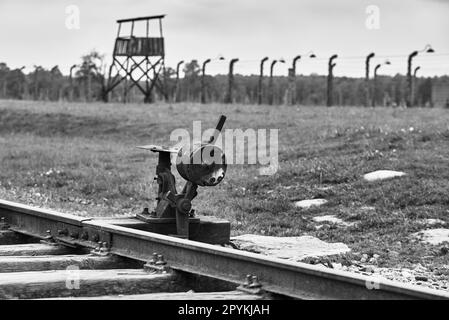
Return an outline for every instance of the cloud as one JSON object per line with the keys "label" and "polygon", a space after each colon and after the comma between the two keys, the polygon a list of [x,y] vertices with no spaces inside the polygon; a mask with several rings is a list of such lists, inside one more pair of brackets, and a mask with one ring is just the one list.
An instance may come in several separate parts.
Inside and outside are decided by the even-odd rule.
{"label": "cloud", "polygon": [[[64,72],[85,53],[96,47],[110,58],[117,27],[115,19],[167,13],[163,22],[166,39],[168,64],[173,64],[180,60],[195,58],[200,60],[222,54],[228,57],[238,57],[242,60],[256,60],[265,55],[276,57],[282,56],[288,59],[298,54],[313,50],[322,58],[337,52],[340,56],[362,56],[371,51],[375,51],[381,54],[403,54],[430,43],[440,52],[449,52],[449,43],[446,38],[449,27],[449,12],[448,1],[438,0],[410,0],[404,1],[374,0],[242,0],[238,1],[220,0],[147,0],[143,1],[131,0],[38,0],[0,0],[0,9],[2,49],[0,53],[0,60],[14,66],[39,64],[48,67],[59,64]],[[79,5],[81,12],[81,30],[71,31],[65,28],[65,6],[70,4]],[[374,31],[366,30],[366,5],[378,4],[381,15],[381,29]],[[301,64],[301,72],[319,71],[326,73],[326,64],[319,61]],[[345,65],[341,60],[338,72],[360,70],[359,62]],[[258,61],[239,65],[249,72],[257,72]],[[218,72],[227,71],[224,64]]]}

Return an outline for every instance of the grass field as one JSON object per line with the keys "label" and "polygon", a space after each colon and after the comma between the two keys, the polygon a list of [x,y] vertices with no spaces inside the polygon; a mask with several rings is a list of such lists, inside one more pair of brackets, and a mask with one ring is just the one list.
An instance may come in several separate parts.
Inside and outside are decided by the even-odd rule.
{"label": "grass field", "polygon": [[[449,223],[449,112],[443,109],[343,108],[269,106],[165,104],[160,105],[78,104],[0,101],[0,198],[91,216],[134,214],[153,204],[156,155],[134,148],[138,145],[153,143],[167,144],[170,133],[175,128],[191,129],[193,120],[203,120],[203,128],[212,127],[220,113],[228,117],[226,128],[279,128],[279,170],[274,176],[259,176],[257,165],[229,166],[225,181],[215,188],[202,188],[194,204],[198,212],[231,220],[233,234],[252,233],[283,236],[312,235],[329,242],[343,242],[353,249],[353,253],[380,254],[379,265],[394,266],[418,263],[435,266],[448,264],[449,256],[440,250],[413,240],[410,235],[425,228],[422,219],[435,218]],[[363,174],[380,169],[405,171],[407,176],[386,181],[369,183],[362,180]],[[318,230],[312,217],[327,214],[336,215],[347,222],[358,222],[349,228],[330,224]],[[329,201],[325,206],[301,211],[293,205],[296,200],[325,197]]]}

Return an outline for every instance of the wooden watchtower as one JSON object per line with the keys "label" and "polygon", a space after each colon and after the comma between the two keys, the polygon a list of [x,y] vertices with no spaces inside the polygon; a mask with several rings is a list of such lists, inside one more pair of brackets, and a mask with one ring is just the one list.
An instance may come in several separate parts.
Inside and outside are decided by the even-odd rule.
{"label": "wooden watchtower", "polygon": [[[162,79],[165,66],[165,55],[162,20],[166,15],[159,15],[157,16],[152,16],[118,20],[118,30],[113,52],[113,62],[109,69],[109,76],[107,85],[104,96],[106,101],[109,93],[121,83],[124,82],[124,101],[126,101],[129,90],[135,86],[143,93],[145,102],[149,103],[153,102],[153,97],[152,93],[155,88],[166,98],[166,93]],[[135,28],[138,23],[144,23],[146,32],[144,36],[135,35]],[[150,21],[153,26],[155,21],[158,29],[157,36],[150,37]],[[122,31],[122,25],[130,26],[130,31],[128,35],[121,35]]]}

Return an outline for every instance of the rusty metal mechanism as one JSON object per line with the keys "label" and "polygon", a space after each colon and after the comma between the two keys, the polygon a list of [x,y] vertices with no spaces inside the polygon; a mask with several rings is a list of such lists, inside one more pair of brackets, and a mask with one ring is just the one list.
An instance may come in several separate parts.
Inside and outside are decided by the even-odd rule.
{"label": "rusty metal mechanism", "polygon": [[[193,145],[193,149],[185,145],[180,148],[153,145],[139,146],[138,148],[158,153],[159,156],[155,179],[158,184],[157,199],[157,206],[151,213],[148,208],[145,208],[142,213],[138,214],[137,218],[150,224],[154,225],[153,232],[162,233],[167,233],[167,225],[176,225],[176,234],[173,235],[181,238],[190,239],[190,229],[195,226],[195,229],[198,233],[198,224],[201,224],[200,219],[195,216],[195,211],[192,207],[192,201],[197,195],[198,187],[210,187],[218,185],[225,177],[227,165],[225,155],[221,148],[215,145],[216,140],[222,129],[226,119],[226,116],[221,116],[216,127],[214,134],[209,140]],[[171,171],[171,154],[177,154],[176,167],[178,172],[186,182],[181,192],[177,192],[175,177]],[[202,224],[202,230],[206,226]],[[210,220],[207,225],[211,225]]]}

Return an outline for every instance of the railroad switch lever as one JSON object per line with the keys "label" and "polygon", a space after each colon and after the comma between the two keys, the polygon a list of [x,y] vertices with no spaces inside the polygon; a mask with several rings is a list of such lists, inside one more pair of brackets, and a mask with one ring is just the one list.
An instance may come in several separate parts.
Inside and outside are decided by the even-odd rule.
{"label": "railroad switch lever", "polygon": [[[192,208],[192,201],[197,195],[198,186],[209,187],[218,185],[224,178],[227,166],[224,152],[219,147],[215,145],[218,137],[222,130],[226,120],[226,116],[221,116],[217,124],[213,135],[206,141],[194,144],[193,146],[187,145],[179,147],[172,147],[152,145],[142,146],[138,148],[152,151],[158,153],[158,163],[156,167],[156,175],[155,179],[158,185],[156,208],[151,212],[147,207],[136,217],[154,226],[155,232],[162,231],[162,229],[170,229],[170,225],[176,224],[176,232],[175,236],[188,239],[189,235],[190,225],[200,223],[199,219],[194,216],[195,211]],[[181,192],[176,191],[176,182],[175,177],[171,171],[171,158],[172,154],[176,154],[176,168],[181,177],[185,179],[186,182]]]}

